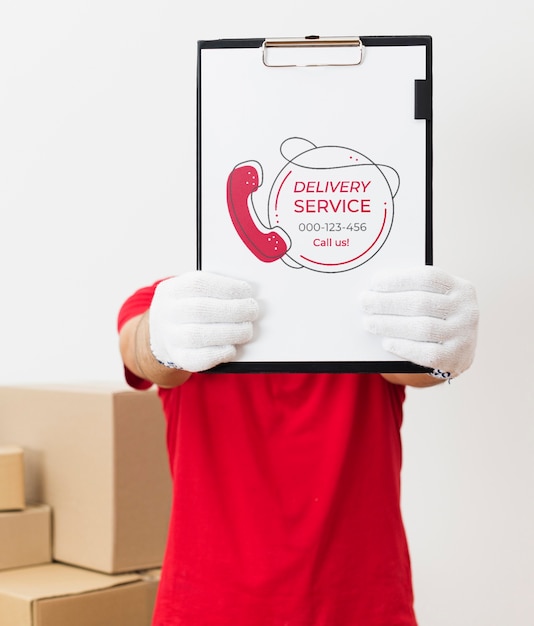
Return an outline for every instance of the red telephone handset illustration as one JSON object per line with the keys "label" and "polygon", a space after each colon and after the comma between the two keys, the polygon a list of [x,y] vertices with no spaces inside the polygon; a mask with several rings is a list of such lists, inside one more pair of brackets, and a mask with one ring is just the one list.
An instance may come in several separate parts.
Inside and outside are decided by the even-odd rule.
{"label": "red telephone handset illustration", "polygon": [[285,255],[290,246],[289,237],[281,228],[277,227],[270,229],[264,226],[259,219],[254,208],[251,196],[261,184],[261,165],[253,160],[236,166],[229,175],[227,182],[227,204],[234,227],[242,240],[250,251],[260,260],[264,262],[272,262],[279,259]]}

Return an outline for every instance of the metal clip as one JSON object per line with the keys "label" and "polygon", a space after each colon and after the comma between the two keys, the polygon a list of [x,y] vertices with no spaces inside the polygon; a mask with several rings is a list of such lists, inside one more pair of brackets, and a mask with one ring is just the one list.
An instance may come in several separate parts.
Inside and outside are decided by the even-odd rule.
{"label": "metal clip", "polygon": [[[357,66],[363,61],[363,43],[359,37],[321,37],[317,35],[311,35],[303,38],[281,38],[265,39],[262,48],[262,56],[263,64],[268,67],[308,67],[331,66]],[[293,62],[289,62],[287,58],[293,58]]]}

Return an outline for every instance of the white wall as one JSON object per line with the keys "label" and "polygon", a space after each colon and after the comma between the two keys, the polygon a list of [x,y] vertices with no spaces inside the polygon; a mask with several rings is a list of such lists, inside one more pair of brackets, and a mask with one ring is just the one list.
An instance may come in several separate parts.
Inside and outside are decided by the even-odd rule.
{"label": "white wall", "polygon": [[2,295],[0,384],[110,380],[122,380],[114,321],[119,305],[132,290],[155,279],[194,267],[196,40],[209,38],[354,34],[431,34],[434,42],[435,263],[476,283],[482,312],[478,354],[473,368],[459,379],[434,390],[409,390],[404,429],[404,507],[413,560],[417,609],[421,626],[531,626],[534,622],[534,471],[533,383],[530,363],[533,343],[531,290],[534,219],[531,182],[534,165],[532,4],[518,0],[501,4],[492,0],[433,2],[422,0],[356,2],[347,0],[250,3],[243,0],[197,2],[118,0],[4,0],[0,6],[0,266]]}

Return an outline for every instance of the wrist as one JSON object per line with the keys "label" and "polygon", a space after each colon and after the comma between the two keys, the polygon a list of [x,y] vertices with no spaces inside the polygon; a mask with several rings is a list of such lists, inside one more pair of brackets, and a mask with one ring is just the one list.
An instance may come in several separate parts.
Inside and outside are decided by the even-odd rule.
{"label": "wrist", "polygon": [[165,365],[156,358],[151,349],[150,341],[149,310],[142,315],[136,328],[134,346],[135,344],[134,357],[138,375],[161,387],[172,387],[179,386],[189,378],[191,374],[190,372]]}

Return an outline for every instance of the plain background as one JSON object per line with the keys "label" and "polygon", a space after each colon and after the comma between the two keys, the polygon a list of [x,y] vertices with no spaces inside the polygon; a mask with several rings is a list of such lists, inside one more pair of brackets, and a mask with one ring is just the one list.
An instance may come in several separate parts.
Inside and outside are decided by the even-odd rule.
{"label": "plain background", "polygon": [[534,622],[534,483],[532,269],[534,218],[532,194],[534,106],[532,29],[534,6],[522,0],[429,2],[421,0],[359,2],[346,0],[251,3],[243,0],[184,2],[120,0],[2,0],[0,7],[0,199],[1,345],[0,384],[122,380],[114,319],[121,302],[134,288],[194,266],[196,40],[226,37],[413,34],[432,35],[434,43],[434,132],[435,264],[476,283],[482,316],[477,357],[472,369],[453,382],[434,389],[409,390],[404,428],[403,502],[413,564],[417,610],[421,626],[531,626]]}

